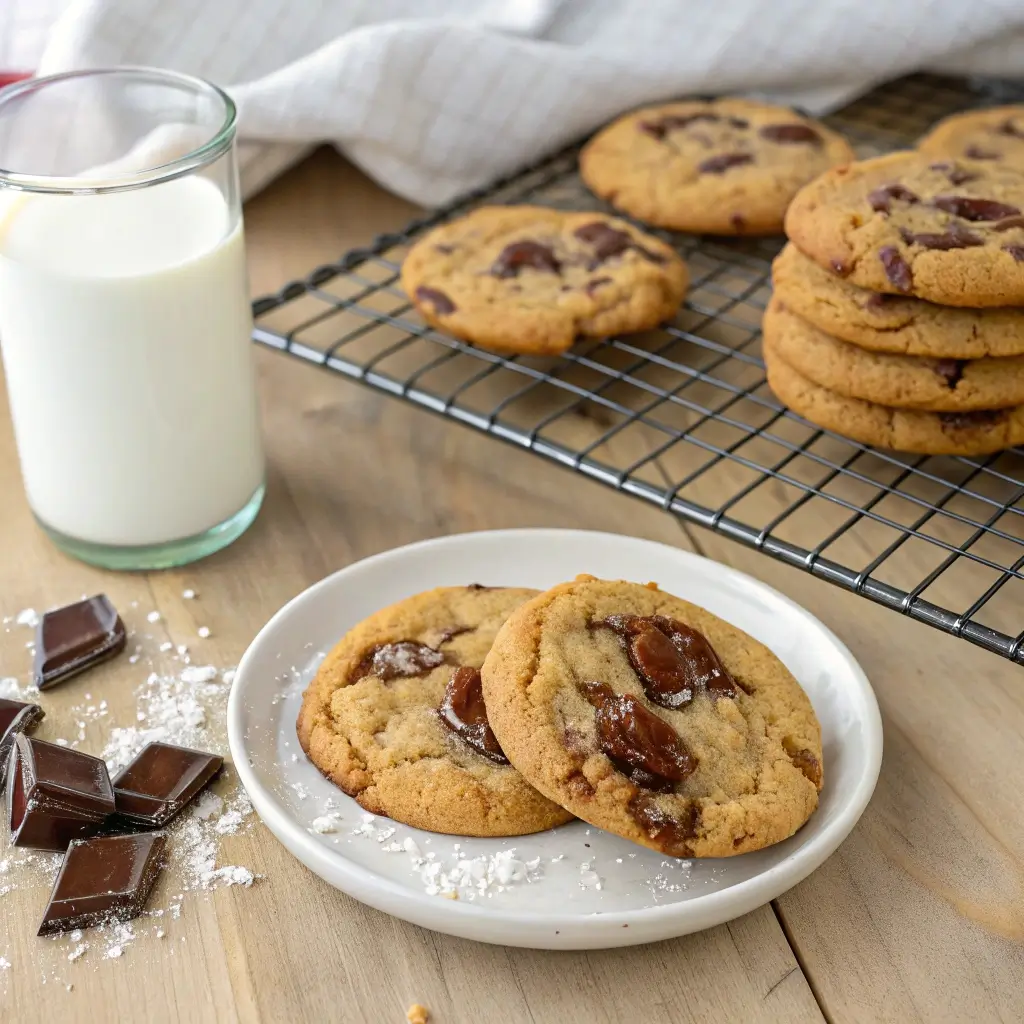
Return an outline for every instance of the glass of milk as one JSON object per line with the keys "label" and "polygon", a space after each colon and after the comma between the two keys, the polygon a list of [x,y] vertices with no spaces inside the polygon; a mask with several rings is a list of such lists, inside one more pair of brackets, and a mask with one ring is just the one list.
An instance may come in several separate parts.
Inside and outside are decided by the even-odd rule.
{"label": "glass of milk", "polygon": [[235,150],[235,106],[219,88],[188,76],[143,67],[74,72],[28,81],[0,90],[0,346],[25,489],[34,516],[59,547],[80,559],[112,569],[148,569],[183,564],[222,548],[240,535],[256,517],[264,492],[264,468],[250,339],[252,327]]}

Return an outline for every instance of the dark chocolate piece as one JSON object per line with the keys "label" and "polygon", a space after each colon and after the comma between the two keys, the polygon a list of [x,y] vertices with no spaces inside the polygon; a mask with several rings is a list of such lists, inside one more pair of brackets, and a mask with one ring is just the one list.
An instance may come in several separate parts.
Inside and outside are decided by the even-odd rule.
{"label": "dark chocolate piece", "polygon": [[522,269],[528,268],[547,273],[559,273],[561,265],[550,247],[531,240],[509,243],[500,253],[491,270],[494,276],[504,279],[517,277]]}
{"label": "dark chocolate piece", "polygon": [[613,615],[593,623],[594,628],[609,628],[618,635],[649,699],[665,708],[678,709],[689,704],[698,692],[706,693],[715,698],[737,696],[737,685],[706,638],[700,632],[677,620],[662,616]]}
{"label": "dark chocolate piece", "polygon": [[410,678],[426,674],[445,662],[444,654],[429,646],[413,641],[399,641],[394,643],[379,645],[368,650],[354,670],[352,678],[358,679],[372,673],[384,682],[396,678]]}
{"label": "dark chocolate piece", "polygon": [[964,370],[967,364],[967,360],[947,359],[940,359],[935,362],[934,367],[935,371],[945,382],[948,388],[954,389],[963,377]]}
{"label": "dark chocolate piece", "polygon": [[460,666],[453,673],[447,685],[438,713],[442,724],[458,736],[478,753],[496,763],[505,765],[509,763],[490,727],[483,698],[480,670],[466,666]]}
{"label": "dark chocolate piece", "polygon": [[879,250],[878,255],[888,279],[900,292],[908,293],[912,290],[913,284],[912,272],[910,266],[902,256],[896,246],[886,246]]}
{"label": "dark chocolate piece", "polygon": [[991,160],[998,159],[1000,155],[999,153],[984,150],[976,145],[971,145],[965,149],[964,154],[967,158],[978,160]]}
{"label": "dark chocolate piece", "polygon": [[1007,231],[1012,229],[1024,227],[1024,216],[1011,216],[999,221],[992,225],[992,230],[999,232]]}
{"label": "dark chocolate piece", "polygon": [[929,169],[946,173],[952,185],[959,185],[976,179],[980,176],[975,173],[967,171],[958,167],[954,163],[948,162],[940,162],[929,165]]}
{"label": "dark chocolate piece", "polygon": [[7,766],[15,735],[32,731],[45,714],[39,705],[0,698],[0,792],[5,784]]}
{"label": "dark chocolate piece", "polygon": [[1006,410],[976,410],[978,411],[954,412],[939,412],[938,416],[943,429],[949,431],[970,430],[993,427],[1004,421],[1007,415]]}
{"label": "dark chocolate piece", "polygon": [[79,602],[46,612],[37,627],[34,669],[34,683],[41,690],[54,686],[91,667],[114,656],[124,649],[126,641],[125,627],[116,610],[103,593]]}
{"label": "dark chocolate piece", "polygon": [[868,194],[867,199],[873,211],[887,213],[891,211],[892,200],[899,200],[913,205],[920,201],[919,197],[909,189],[899,183],[893,183],[875,189]]}
{"label": "dark chocolate piece", "polygon": [[1011,255],[1016,262],[1024,262],[1024,245],[1014,244],[1002,246],[1002,250]]}
{"label": "dark chocolate piece", "polygon": [[112,780],[118,817],[152,827],[162,827],[193,799],[213,778],[222,767],[224,759],[220,756],[160,742],[151,742]]}
{"label": "dark chocolate piece", "polygon": [[994,129],[997,133],[1020,139],[1024,139],[1024,131],[1017,127],[1011,116],[1001,123]]}
{"label": "dark chocolate piece", "polygon": [[901,236],[904,242],[909,245],[915,244],[927,249],[938,250],[947,250],[984,245],[984,240],[962,225],[956,222],[951,222],[943,233],[913,233],[905,229],[901,229]]}
{"label": "dark chocolate piece", "polygon": [[432,305],[436,314],[441,315],[447,315],[456,311],[456,305],[447,294],[440,290],[426,286],[419,286],[416,290],[416,298],[422,302]]}
{"label": "dark chocolate piece", "polygon": [[971,222],[1001,221],[1006,218],[1021,215],[1020,208],[993,200],[952,195],[941,195],[933,198],[930,204],[938,209]]}
{"label": "dark chocolate piece", "polygon": [[814,145],[821,145],[822,141],[820,134],[809,126],[801,123],[787,123],[763,126],[759,131],[760,136],[770,141],[783,144],[806,143]]}
{"label": "dark chocolate piece", "polygon": [[96,838],[72,842],[65,857],[37,934],[42,936],[64,931],[90,927],[112,921],[128,921],[140,915],[162,866],[161,858],[166,842],[166,834],[158,832]]}
{"label": "dark chocolate piece", "polygon": [[668,131],[684,128],[694,123],[717,123],[726,122],[731,128],[742,129],[749,127],[749,121],[736,117],[727,117],[711,112],[701,112],[688,115],[678,115],[668,114],[655,121],[640,121],[638,129],[660,140],[664,138]]}
{"label": "dark chocolate piece", "polygon": [[664,264],[664,258],[640,245],[626,232],[616,229],[601,221],[595,221],[581,226],[575,230],[574,234],[576,238],[594,247],[594,257],[588,264],[588,269],[592,270],[607,260],[631,250],[656,263]]}
{"label": "dark chocolate piece", "polygon": [[629,804],[631,815],[655,847],[669,855],[680,857],[693,857],[693,851],[689,841],[696,837],[697,829],[700,823],[700,810],[692,801],[679,816],[670,815],[659,807],[651,796],[639,791]]}
{"label": "dark chocolate piece", "polygon": [[696,770],[697,760],[686,748],[681,738],[672,726],[647,709],[638,698],[630,694],[618,694],[603,682],[588,682],[583,684],[583,693],[595,709],[595,723],[601,749],[618,769],[638,785],[651,789],[670,790],[675,782],[684,780]]}
{"label": "dark chocolate piece", "polygon": [[722,174],[727,170],[733,167],[752,163],[754,159],[753,154],[738,152],[734,153],[725,153],[709,158],[698,165],[698,171],[702,173]]}
{"label": "dark chocolate piece", "polygon": [[806,778],[819,788],[822,782],[822,770],[821,765],[817,757],[807,749],[799,748],[788,736],[782,740],[783,746],[795,767],[799,769]]}
{"label": "dark chocolate piece", "polygon": [[64,850],[71,840],[85,838],[96,833],[115,808],[114,795],[105,761],[76,750],[19,734],[15,738],[7,778],[7,801],[12,845],[57,851]]}

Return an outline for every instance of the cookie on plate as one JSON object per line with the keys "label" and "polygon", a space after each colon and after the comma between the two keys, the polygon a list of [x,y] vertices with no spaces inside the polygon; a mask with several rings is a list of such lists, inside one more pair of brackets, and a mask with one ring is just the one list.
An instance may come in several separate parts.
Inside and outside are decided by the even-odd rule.
{"label": "cookie on plate", "polygon": [[773,291],[787,308],[828,334],[872,351],[942,359],[975,359],[1024,355],[1024,311],[1012,308],[971,309],[939,306],[920,299],[865,290],[819,266],[791,244],[786,245],[772,264]]}
{"label": "cookie on plate", "polygon": [[413,246],[402,265],[401,285],[421,315],[434,326],[487,349],[505,353],[552,355],[567,350],[578,337],[603,337],[653,328],[676,313],[689,283],[686,265],[670,247],[621,220],[590,212],[568,212],[534,206],[484,207],[431,231]]}
{"label": "cookie on plate", "polygon": [[780,401],[813,424],[864,444],[908,452],[938,455],[978,455],[992,453],[1024,443],[1024,407],[1018,406],[1002,410],[944,413],[899,409],[843,395],[816,384],[787,363],[779,354],[771,339],[766,336],[763,348],[769,386]]}
{"label": "cookie on plate", "polygon": [[1024,169],[1024,106],[1004,106],[980,110],[966,111],[952,115],[938,122],[917,144],[918,150],[934,157],[968,158],[973,160],[1001,162]]}
{"label": "cookie on plate", "polygon": [[647,585],[582,576],[536,597],[513,612],[497,636],[482,669],[484,693],[493,730],[513,763],[539,790],[590,823],[667,854],[684,857],[720,857],[757,850],[791,836],[815,810],[822,781],[822,751],[819,725],[808,697],[782,663],[760,642],[701,608]]}
{"label": "cookie on plate", "polygon": [[488,726],[478,671],[496,633],[509,613],[536,593],[527,589],[470,587],[440,588],[411,597],[380,611],[353,628],[328,655],[305,693],[297,725],[300,743],[316,767],[367,810],[430,831],[471,836],[513,836],[544,830],[569,820],[571,815],[536,791],[508,763]]}
{"label": "cookie on plate", "polygon": [[800,191],[786,213],[786,234],[807,257],[858,286],[879,292],[914,296],[942,305],[969,307],[1024,305],[1024,171],[991,162],[961,160],[938,162],[922,152],[895,153],[829,171]]}
{"label": "cookie on plate", "polygon": [[873,352],[832,337],[795,314],[775,295],[769,304],[763,319],[763,337],[787,364],[818,385],[843,395],[893,407],[941,412],[991,410],[1024,404],[1024,357],[988,358],[973,360],[937,359]]}
{"label": "cookie on plate", "polygon": [[625,115],[598,133],[584,148],[580,157],[580,173],[591,190],[621,210],[649,224],[681,231],[726,235],[763,235],[781,232],[786,209],[798,189],[829,168],[855,159],[847,140],[818,122],[784,108],[741,99],[721,99],[711,101],[695,100],[648,107]]}

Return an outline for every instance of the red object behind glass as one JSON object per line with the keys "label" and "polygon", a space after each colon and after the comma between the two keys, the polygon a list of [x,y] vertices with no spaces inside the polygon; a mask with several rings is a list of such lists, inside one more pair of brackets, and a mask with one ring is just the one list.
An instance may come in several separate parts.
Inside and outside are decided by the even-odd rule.
{"label": "red object behind glass", "polygon": [[18,72],[8,71],[6,72],[0,72],[0,88],[5,86],[22,80],[31,77],[30,73],[26,72]]}

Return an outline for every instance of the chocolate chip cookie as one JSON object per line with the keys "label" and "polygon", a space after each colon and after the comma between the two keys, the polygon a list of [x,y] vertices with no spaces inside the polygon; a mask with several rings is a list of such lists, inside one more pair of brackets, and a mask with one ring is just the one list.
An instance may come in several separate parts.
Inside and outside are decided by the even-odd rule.
{"label": "chocolate chip cookie", "polygon": [[845,396],[816,384],[786,362],[767,336],[763,348],[769,385],[780,401],[813,424],[864,444],[901,451],[939,455],[981,455],[1009,448],[1024,442],[1024,406],[992,411],[941,413],[900,409]]}
{"label": "chocolate chip cookie", "polygon": [[619,209],[649,224],[688,232],[727,235],[761,235],[781,232],[785,211],[798,189],[829,168],[855,159],[846,139],[817,122],[784,108],[738,99],[688,101],[645,108],[624,116],[598,133],[580,153],[580,174],[592,191]]}
{"label": "chocolate chip cookie", "polygon": [[943,359],[975,359],[1024,355],[1024,311],[1012,308],[977,309],[945,307],[914,298],[864,290],[820,267],[789,243],[772,264],[773,291],[787,308],[828,334],[873,351]]}
{"label": "chocolate chip cookie", "polygon": [[536,206],[484,207],[430,232],[411,249],[402,266],[401,283],[420,314],[431,324],[482,347],[504,353],[551,355],[567,350],[578,337],[601,337],[653,328],[676,312],[686,291],[688,273],[684,262],[670,247],[621,220],[594,213],[565,212]]}
{"label": "chocolate chip cookie", "polygon": [[1005,106],[955,114],[940,121],[917,143],[918,150],[934,157],[966,158],[971,160],[999,162],[1024,169],[1024,106]]}
{"label": "chocolate chip cookie", "polygon": [[776,295],[769,304],[763,320],[763,333],[766,340],[787,364],[818,385],[843,395],[893,407],[941,412],[954,412],[1001,409],[1024,404],[1024,357],[986,358],[975,360],[937,359],[872,352],[832,337],[795,314]]}
{"label": "chocolate chip cookie", "polygon": [[799,192],[786,214],[786,232],[793,243],[812,260],[860,287],[879,292],[914,296],[942,305],[969,307],[1010,306],[1024,304],[1024,171],[990,161],[938,160],[923,153],[897,153],[830,170]]}
{"label": "chocolate chip cookie", "polygon": [[569,820],[571,815],[533,789],[508,762],[490,729],[482,696],[479,669],[496,633],[509,613],[537,592],[520,588],[445,587],[411,597],[376,613],[351,630],[329,654],[305,693],[297,725],[299,741],[316,767],[367,810],[430,831],[473,836],[512,836],[544,830]]}
{"label": "chocolate chip cookie", "polygon": [[807,695],[772,652],[746,634],[701,608],[647,585],[582,576],[536,597],[513,612],[499,632],[481,672],[491,726],[510,759],[539,790],[590,823],[667,854],[683,857],[720,857],[760,849],[794,834],[816,808],[823,777],[820,728]]}

